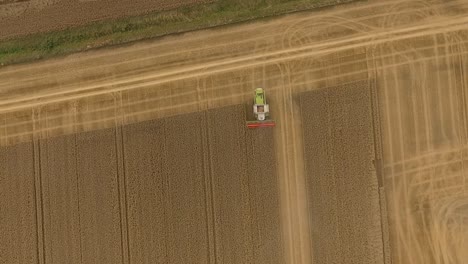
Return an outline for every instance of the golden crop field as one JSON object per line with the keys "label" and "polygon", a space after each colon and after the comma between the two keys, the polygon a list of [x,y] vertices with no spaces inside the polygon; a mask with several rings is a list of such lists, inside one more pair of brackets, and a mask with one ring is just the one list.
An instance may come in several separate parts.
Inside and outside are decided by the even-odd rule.
{"label": "golden crop field", "polygon": [[[374,0],[222,28],[210,29],[119,47],[96,50],[41,62],[3,67],[0,71],[0,232],[0,263],[138,263],[143,262],[192,263],[410,263],[457,264],[467,262],[467,204],[468,128],[467,123],[468,5],[466,1]],[[276,127],[262,130],[247,130],[244,122],[251,114],[253,91],[257,86],[265,88]]]}

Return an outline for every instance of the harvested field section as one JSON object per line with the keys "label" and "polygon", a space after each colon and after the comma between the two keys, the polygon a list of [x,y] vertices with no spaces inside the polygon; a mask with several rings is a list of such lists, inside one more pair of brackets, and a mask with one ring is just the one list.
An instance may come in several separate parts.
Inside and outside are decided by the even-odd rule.
{"label": "harvested field section", "polygon": [[281,236],[278,182],[274,156],[273,129],[259,129],[247,131],[245,127],[245,115],[244,106],[233,106],[208,111],[209,142],[211,158],[210,163],[213,182],[213,198],[215,217],[216,253],[218,263],[283,263],[284,259]]}
{"label": "harvested field section", "polygon": [[76,136],[72,135],[43,140],[40,141],[41,173],[43,181],[43,193],[44,213],[44,222],[45,242],[45,258],[47,263],[80,263],[81,255],[80,221],[79,190],[77,173],[76,152]]}
{"label": "harvested field section", "polygon": [[16,146],[0,148],[0,263],[9,264],[32,264],[38,262],[37,230],[36,221],[35,194],[33,148],[33,144],[21,144]]}
{"label": "harvested field section", "polygon": [[115,129],[108,129],[87,133],[77,134],[77,167],[79,191],[79,206],[81,226],[82,252],[82,263],[121,263],[122,257],[119,201],[117,171],[117,158],[115,138]]}
{"label": "harvested field section", "polygon": [[303,95],[301,101],[304,135],[308,199],[311,221],[311,234],[313,253],[313,263],[384,263],[378,183],[373,162],[375,157],[372,112],[370,89],[367,82],[359,82],[354,84],[314,91]]}
{"label": "harvested field section", "polygon": [[26,1],[19,3],[0,5],[0,21],[2,25],[2,29],[0,32],[0,39],[5,38],[55,30],[60,30],[75,26],[92,23],[101,20],[141,15],[153,11],[158,11],[170,9],[188,5],[205,3],[211,1],[197,0],[180,1],[164,0],[149,1],[141,0],[121,0],[117,1],[113,0],[88,0],[82,1],[54,0],[51,5],[47,0],[37,0],[35,1]]}

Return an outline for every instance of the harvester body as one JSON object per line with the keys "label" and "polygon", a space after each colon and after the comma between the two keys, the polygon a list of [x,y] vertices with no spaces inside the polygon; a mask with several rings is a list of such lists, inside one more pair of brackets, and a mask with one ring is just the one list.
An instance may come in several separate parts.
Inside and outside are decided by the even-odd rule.
{"label": "harvester body", "polygon": [[269,106],[267,103],[265,91],[261,88],[256,88],[254,93],[253,112],[254,116],[256,119],[256,121],[248,121],[246,125],[250,128],[263,127],[271,127],[275,126],[275,122],[274,121],[269,119]]}

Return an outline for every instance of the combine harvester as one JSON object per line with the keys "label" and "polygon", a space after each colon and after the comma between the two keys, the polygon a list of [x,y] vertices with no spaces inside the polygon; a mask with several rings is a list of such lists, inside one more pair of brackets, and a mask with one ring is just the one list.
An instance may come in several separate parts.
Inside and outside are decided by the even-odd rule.
{"label": "combine harvester", "polygon": [[255,121],[247,121],[247,127],[249,128],[270,127],[274,127],[276,122],[270,119],[269,118],[269,106],[267,103],[265,91],[261,88],[256,88],[254,94],[253,114],[256,119]]}

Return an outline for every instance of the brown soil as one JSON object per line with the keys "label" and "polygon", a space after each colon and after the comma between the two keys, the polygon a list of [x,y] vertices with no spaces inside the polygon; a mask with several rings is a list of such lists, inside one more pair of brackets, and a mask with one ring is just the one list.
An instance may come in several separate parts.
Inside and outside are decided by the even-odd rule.
{"label": "brown soil", "polygon": [[375,156],[374,135],[371,98],[369,83],[365,81],[349,85],[328,88],[307,93],[301,96],[301,103],[304,133],[308,198],[311,217],[311,235],[313,243],[313,263],[383,263],[383,251],[381,221],[378,184],[374,164]]}
{"label": "brown soil", "polygon": [[184,1],[162,0],[66,0],[42,0],[14,1],[9,0],[2,2],[0,0],[0,39],[29,34],[63,29],[79,25],[86,24],[101,20],[140,15],[154,11],[167,10],[190,4],[211,2],[208,0],[194,0]]}

